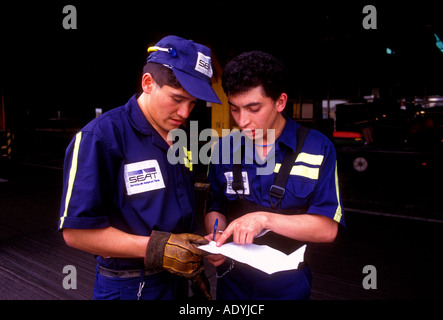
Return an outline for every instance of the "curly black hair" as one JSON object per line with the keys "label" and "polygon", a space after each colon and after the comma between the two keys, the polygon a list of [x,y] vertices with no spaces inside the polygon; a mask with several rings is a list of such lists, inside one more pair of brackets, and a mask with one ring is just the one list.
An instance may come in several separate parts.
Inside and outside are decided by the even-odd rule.
{"label": "curly black hair", "polygon": [[222,77],[222,85],[224,90],[227,95],[233,95],[245,92],[261,85],[265,95],[269,97],[275,101],[279,98],[281,94],[287,92],[287,73],[283,62],[268,53],[260,51],[253,51],[243,53],[231,60],[225,67]]}

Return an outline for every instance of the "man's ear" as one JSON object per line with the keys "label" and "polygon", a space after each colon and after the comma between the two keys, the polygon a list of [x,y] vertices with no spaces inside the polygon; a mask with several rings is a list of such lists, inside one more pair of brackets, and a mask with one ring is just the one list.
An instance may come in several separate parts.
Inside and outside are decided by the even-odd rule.
{"label": "man's ear", "polygon": [[144,93],[148,93],[149,94],[152,90],[155,84],[155,80],[154,79],[150,73],[144,73],[142,77],[141,85]]}
{"label": "man's ear", "polygon": [[276,101],[276,107],[278,112],[282,112],[285,108],[288,98],[287,94],[286,93],[282,93]]}

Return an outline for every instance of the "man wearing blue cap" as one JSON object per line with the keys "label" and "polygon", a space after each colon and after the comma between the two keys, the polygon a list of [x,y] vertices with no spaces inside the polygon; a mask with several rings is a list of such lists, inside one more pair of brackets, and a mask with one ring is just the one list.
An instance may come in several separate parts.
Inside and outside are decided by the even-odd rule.
{"label": "man wearing blue cap", "polygon": [[187,119],[198,99],[216,103],[221,103],[209,83],[212,75],[211,52],[207,47],[175,36],[167,36],[149,49],[150,55],[144,68],[141,84],[143,92],[132,97],[126,105],[112,110],[95,119],[78,132],[67,149],[65,159],[63,189],[59,226],[68,245],[96,255],[97,269],[93,297],[97,299],[178,299],[187,297],[189,279],[200,279],[203,268],[201,253],[195,245],[208,242],[199,236],[192,234],[195,227],[194,218],[195,207],[193,186],[188,169],[182,164],[170,164],[167,159],[167,152],[173,142],[167,139],[169,131],[180,127]]}

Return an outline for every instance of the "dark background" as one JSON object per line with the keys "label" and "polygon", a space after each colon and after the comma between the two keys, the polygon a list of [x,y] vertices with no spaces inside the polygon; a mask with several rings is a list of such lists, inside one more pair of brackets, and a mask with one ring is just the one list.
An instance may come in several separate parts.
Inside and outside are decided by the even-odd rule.
{"label": "dark background", "polygon": [[[57,230],[61,193],[64,150],[75,132],[95,117],[95,107],[106,111],[123,104],[140,89],[141,71],[147,57],[146,48],[171,33],[210,46],[223,67],[232,56],[247,50],[262,50],[270,52],[285,61],[291,75],[290,99],[321,100],[328,98],[353,99],[371,95],[377,87],[382,98],[394,100],[443,94],[443,54],[435,45],[434,32],[443,40],[442,10],[438,2],[337,1],[304,3],[287,1],[204,1],[158,2],[55,1],[47,2],[17,1],[0,5],[0,87],[4,101],[7,129],[14,133],[13,158],[0,160],[0,299],[90,299],[94,277],[94,258],[90,255],[67,247]],[[441,299],[443,281],[441,256],[442,212],[441,208],[442,148],[411,150],[393,140],[386,150],[381,146],[363,146],[369,161],[368,171],[360,173],[352,170],[352,158],[359,155],[353,150],[349,159],[341,146],[337,144],[340,184],[347,229],[333,244],[311,244],[311,265],[314,276],[312,299]],[[79,290],[67,291],[62,286],[62,267],[69,264],[76,265],[79,273]],[[375,290],[365,290],[362,286],[364,265],[374,265],[377,269],[379,287]],[[362,8],[369,3],[377,8],[377,30],[364,30]],[[77,10],[77,30],[65,30],[62,26],[64,5],[74,5]],[[201,223],[205,191],[198,192],[199,219]],[[210,127],[207,108],[199,128]],[[393,50],[393,55],[386,54],[386,48]]]}
{"label": "dark background", "polygon": [[[434,32],[443,38],[441,11],[438,2],[335,1],[323,2],[258,1],[211,1],[153,2],[64,1],[1,3],[1,89],[5,100],[7,127],[11,129],[35,124],[57,116],[59,110],[62,118],[89,120],[95,116],[94,109],[99,106],[105,111],[125,103],[133,93],[140,91],[141,71],[147,56],[146,48],[166,35],[173,34],[200,42],[211,47],[222,66],[233,56],[243,51],[256,49],[271,52],[285,62],[291,74],[290,98],[305,98],[326,99],[329,87],[330,98],[356,98],[371,94],[372,88],[379,88],[382,97],[407,97],[442,94],[443,53],[435,46]],[[365,15],[361,12],[368,3],[377,8],[377,30],[365,30],[361,24]],[[77,8],[77,30],[63,29],[63,7],[69,4]],[[394,51],[393,55],[386,55],[387,46]]]}

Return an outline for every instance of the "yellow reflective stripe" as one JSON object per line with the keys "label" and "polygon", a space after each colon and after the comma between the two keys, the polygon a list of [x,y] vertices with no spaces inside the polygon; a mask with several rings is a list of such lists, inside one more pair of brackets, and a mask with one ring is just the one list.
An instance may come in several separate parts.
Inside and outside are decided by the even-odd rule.
{"label": "yellow reflective stripe", "polygon": [[186,168],[187,168],[191,171],[193,171],[192,155],[192,151],[188,151],[186,147],[182,146],[184,147],[182,147],[185,154],[184,160],[184,164]]}
{"label": "yellow reflective stripe", "polygon": [[77,170],[78,158],[79,148],[82,136],[82,132],[78,132],[76,136],[75,141],[70,172],[69,174],[68,187],[65,200],[65,207],[63,215],[60,219],[60,229],[62,229],[64,221],[64,220],[67,216],[67,211],[71,197],[72,193],[73,186],[75,179]]}
{"label": "yellow reflective stripe", "polygon": [[320,166],[321,165],[324,158],[324,156],[322,155],[317,155],[305,153],[306,152],[301,152],[297,157],[296,162],[303,162],[312,165],[316,165]]}
{"label": "yellow reflective stripe", "polygon": [[295,165],[291,170],[290,174],[309,178],[310,179],[317,180],[319,175],[319,168],[311,168],[306,166],[300,165]]}
{"label": "yellow reflective stripe", "polygon": [[338,179],[337,167],[337,163],[336,162],[335,171],[335,184],[337,200],[338,205],[333,219],[334,220],[338,222],[340,222],[342,217],[342,208],[340,202],[339,184]]}
{"label": "yellow reflective stripe", "polygon": [[[301,152],[297,157],[295,164],[291,170],[290,175],[296,175],[312,179],[317,180],[319,175],[319,168],[313,168],[300,164],[296,164],[302,162],[311,165],[315,166],[319,166],[322,164],[324,157],[323,155],[317,155]],[[277,173],[279,172],[281,165],[280,163],[277,163],[274,168],[274,172]]]}
{"label": "yellow reflective stripe", "polygon": [[192,171],[193,171],[192,155],[192,153],[193,152],[189,151],[187,152],[187,156],[189,160],[189,170]]}
{"label": "yellow reflective stripe", "polygon": [[[295,175],[305,177],[310,179],[317,180],[319,175],[319,168],[313,168],[302,165],[294,165],[291,170],[290,175]],[[275,173],[278,173],[280,169],[281,165],[280,163],[276,163],[274,170]]]}
{"label": "yellow reflective stripe", "polygon": [[184,160],[184,164],[186,168],[187,168],[191,171],[193,171],[193,163],[186,158],[182,159]]}

